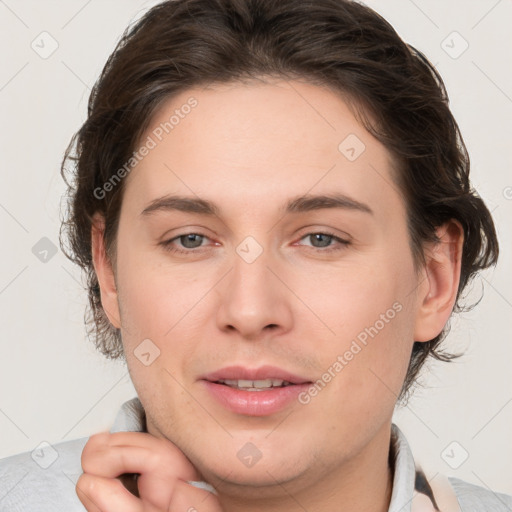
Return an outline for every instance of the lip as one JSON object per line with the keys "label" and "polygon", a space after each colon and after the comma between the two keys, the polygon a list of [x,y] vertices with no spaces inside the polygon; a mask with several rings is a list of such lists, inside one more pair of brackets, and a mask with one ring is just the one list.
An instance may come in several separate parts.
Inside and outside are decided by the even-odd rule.
{"label": "lip", "polygon": [[298,397],[300,393],[304,392],[309,388],[311,383],[295,384],[284,387],[270,389],[263,391],[248,391],[236,389],[223,384],[213,382],[206,380],[200,381],[206,388],[210,395],[216,399],[220,405],[233,412],[249,416],[267,416],[283,410],[292,403],[298,401]]}
{"label": "lip", "polygon": [[[199,379],[210,395],[217,400],[220,405],[235,413],[251,416],[266,416],[278,412],[298,400],[298,395],[308,389],[313,382],[307,379],[275,366],[266,365],[258,368],[248,368],[241,366],[229,366],[203,376]],[[251,391],[241,390],[215,382],[221,380],[254,380],[277,379],[289,382],[291,385],[284,387],[278,387],[262,391]]]}
{"label": "lip", "polygon": [[300,384],[311,383],[311,381],[306,378],[292,374],[292,373],[277,367],[269,365],[265,365],[258,368],[246,368],[242,366],[229,366],[203,376],[200,379],[212,382],[220,380],[254,380],[277,379],[287,381],[293,384]]}

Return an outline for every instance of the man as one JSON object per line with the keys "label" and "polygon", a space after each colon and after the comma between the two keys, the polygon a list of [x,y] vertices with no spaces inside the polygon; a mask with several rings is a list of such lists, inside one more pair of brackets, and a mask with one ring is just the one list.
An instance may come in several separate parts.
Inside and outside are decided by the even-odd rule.
{"label": "man", "polygon": [[[497,262],[498,246],[491,214],[469,185],[469,159],[448,106],[441,78],[420,53],[403,43],[389,24],[365,6],[345,0],[282,0],[179,0],[160,3],[125,33],[92,91],[88,118],[67,151],[77,156],[68,229],[72,259],[87,272],[98,347],[109,357],[125,357],[138,397],[123,406],[110,433],[93,434],[87,442],[63,443],[60,466],[38,478],[31,475],[0,503],[10,510],[27,510],[34,491],[69,510],[108,511],[329,511],[512,510],[512,498],[454,479],[428,478],[415,465],[404,436],[391,420],[397,397],[405,397],[427,356],[451,359],[438,350],[452,311],[471,276]],[[56,482],[76,468],[79,457],[83,473],[75,486],[80,505]],[[5,460],[0,466],[3,476],[24,470],[28,454]]]}

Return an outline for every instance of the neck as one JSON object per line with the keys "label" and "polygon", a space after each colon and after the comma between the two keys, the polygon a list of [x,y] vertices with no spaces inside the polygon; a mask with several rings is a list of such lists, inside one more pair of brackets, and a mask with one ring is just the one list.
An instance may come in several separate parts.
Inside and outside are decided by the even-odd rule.
{"label": "neck", "polygon": [[322,467],[320,471],[317,467],[293,481],[280,482],[275,479],[275,485],[262,487],[253,487],[237,485],[225,480],[215,485],[223,512],[254,512],[264,510],[268,512],[326,512],[339,511],[362,512],[388,512],[392,490],[393,475],[389,464],[390,424],[385,424],[377,434],[357,455],[335,467]]}

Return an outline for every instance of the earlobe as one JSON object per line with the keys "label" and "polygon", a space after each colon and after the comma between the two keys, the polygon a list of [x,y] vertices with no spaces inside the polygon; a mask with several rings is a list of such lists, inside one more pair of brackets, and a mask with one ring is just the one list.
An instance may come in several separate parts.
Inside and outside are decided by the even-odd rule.
{"label": "earlobe", "polygon": [[106,251],[104,240],[104,220],[101,215],[95,214],[93,218],[93,223],[91,229],[91,247],[94,267],[100,288],[101,300],[103,308],[106,314],[113,326],[119,329],[121,327],[119,310],[117,289],[112,265]]}
{"label": "earlobe", "polygon": [[425,250],[425,272],[426,276],[424,284],[420,288],[419,303],[417,312],[414,337],[414,341],[428,341],[436,337],[442,330],[448,321],[455,304],[460,279],[462,252],[464,237],[463,228],[459,222],[453,219],[436,229],[436,233],[440,240],[436,243],[430,243]]}

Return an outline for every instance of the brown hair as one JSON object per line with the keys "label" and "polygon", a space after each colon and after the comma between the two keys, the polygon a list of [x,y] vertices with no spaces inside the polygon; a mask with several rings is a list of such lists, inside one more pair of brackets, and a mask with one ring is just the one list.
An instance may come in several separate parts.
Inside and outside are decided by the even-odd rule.
{"label": "brown hair", "polygon": [[[65,153],[61,173],[68,186],[69,213],[61,228],[61,248],[67,256],[86,272],[90,309],[85,322],[96,346],[107,358],[116,359],[124,355],[120,332],[111,325],[102,307],[98,282],[92,263],[91,242],[92,215],[100,212],[105,220],[104,240],[109,256],[115,264],[116,234],[123,192],[123,180],[100,198],[97,193],[132,156],[137,144],[160,105],[174,95],[194,86],[265,77],[303,80],[333,89],[354,104],[364,126],[388,148],[397,161],[398,183],[406,202],[411,248],[416,268],[424,263],[423,242],[437,240],[434,229],[450,219],[459,220],[464,231],[462,266],[455,311],[468,310],[459,304],[460,294],[476,272],[497,263],[498,243],[490,212],[469,183],[469,158],[457,124],[449,110],[447,94],[441,77],[420,51],[402,41],[390,24],[368,7],[351,0],[169,0],[157,5],[126,29],[93,88],[89,99],[87,120],[73,137]],[[409,366],[400,397],[405,396],[428,355],[447,362],[455,356],[437,348],[449,330],[449,324],[431,341],[414,343]],[[67,182],[65,167],[67,160],[72,160],[72,183]],[[70,254],[62,244],[62,230],[66,231]]]}

